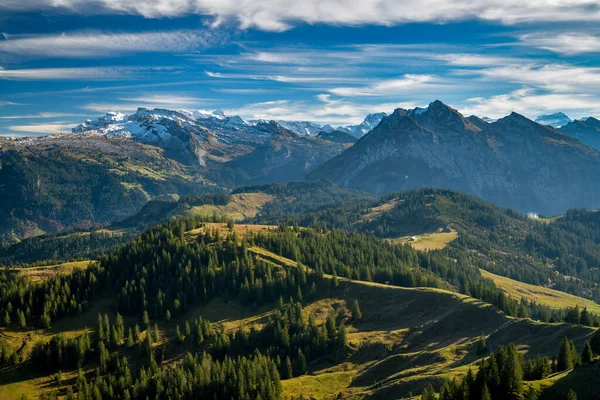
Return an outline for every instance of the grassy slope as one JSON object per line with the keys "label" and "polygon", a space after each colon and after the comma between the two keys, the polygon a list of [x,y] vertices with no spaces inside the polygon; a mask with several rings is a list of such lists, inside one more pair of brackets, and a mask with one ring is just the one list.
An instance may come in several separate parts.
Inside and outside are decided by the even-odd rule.
{"label": "grassy slope", "polygon": [[183,215],[211,215],[215,214],[227,216],[237,221],[255,217],[265,204],[274,200],[274,196],[264,193],[241,193],[232,195],[232,201],[225,206],[204,205],[197,207],[193,207],[185,211]]}
{"label": "grassy slope", "polygon": [[[302,395],[319,399],[335,398],[339,395],[352,398],[399,398],[411,392],[417,394],[429,382],[438,383],[449,377],[464,374],[477,360],[473,347],[480,333],[486,335],[491,348],[514,341],[524,352],[553,356],[565,334],[574,340],[579,349],[592,329],[564,324],[543,324],[524,319],[509,318],[491,306],[466,296],[437,289],[423,288],[402,288],[379,284],[340,279],[338,289],[332,289],[327,279],[318,286],[317,297],[305,301],[304,313],[306,317],[311,313],[321,322],[329,310],[338,309],[357,298],[363,313],[363,319],[348,325],[349,353],[344,359],[333,357],[315,361],[309,365],[309,374],[283,381],[285,397]],[[189,319],[200,315],[228,329],[235,329],[243,322],[249,327],[262,325],[277,305],[272,304],[256,309],[217,299],[209,304],[189,311],[184,317]],[[0,372],[0,398],[13,399],[23,392],[31,398],[37,393],[56,386],[51,376],[40,376],[24,373],[25,369]],[[31,332],[29,348],[38,340],[48,340],[54,333],[65,332],[73,336],[80,334],[85,327],[94,327],[97,313],[109,310],[109,300],[96,304],[82,316],[59,321],[51,330]],[[182,352],[191,349],[173,344],[174,325],[159,324],[169,356],[176,361]],[[261,248],[251,248],[255,255],[275,264],[287,267],[296,267],[295,262]],[[2,330],[2,334],[14,337],[14,345],[18,347],[27,333]],[[74,371],[66,371],[66,378],[73,376]],[[237,224],[241,234],[247,228]]]}
{"label": "grassy slope", "polygon": [[437,231],[439,232],[425,233],[420,235],[406,236],[395,239],[390,239],[390,242],[395,243],[407,243],[417,250],[425,251],[434,250],[439,250],[445,248],[447,245],[458,237],[458,232],[450,228],[449,232]]}
{"label": "grassy slope", "polygon": [[67,274],[72,272],[76,268],[86,269],[93,261],[89,260],[84,261],[67,262],[59,264],[37,267],[15,268],[10,268],[7,270],[17,271],[21,274],[29,277],[34,282],[40,282],[59,274]]}
{"label": "grassy slope", "polygon": [[554,308],[563,308],[579,306],[580,310],[587,306],[589,312],[600,315],[600,305],[590,300],[563,292],[544,287],[528,284],[505,277],[493,274],[484,270],[480,270],[484,276],[493,280],[497,286],[501,288],[510,296],[517,299],[523,298]]}

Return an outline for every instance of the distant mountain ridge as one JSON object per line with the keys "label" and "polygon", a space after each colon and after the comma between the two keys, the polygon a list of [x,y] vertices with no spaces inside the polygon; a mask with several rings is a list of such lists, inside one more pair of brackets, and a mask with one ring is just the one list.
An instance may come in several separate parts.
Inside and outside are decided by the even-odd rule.
{"label": "distant mountain ridge", "polygon": [[534,121],[543,125],[547,125],[551,126],[555,128],[560,128],[568,124],[573,121],[567,115],[561,112],[556,113],[538,116]]}
{"label": "distant mountain ridge", "polygon": [[423,187],[447,188],[475,195],[503,206],[512,207],[525,212],[534,211],[549,214],[563,214],[568,208],[577,207],[596,208],[600,206],[600,153],[553,128],[541,125],[515,113],[491,123],[473,117],[465,118],[458,111],[436,100],[427,107],[410,110],[398,109],[382,120],[378,126],[348,149],[309,174],[308,179],[329,179],[342,186],[368,191],[377,194]]}
{"label": "distant mountain ridge", "polygon": [[573,121],[560,128],[560,131],[573,137],[579,140],[583,143],[600,151],[600,120],[593,117],[589,117],[587,118]]}
{"label": "distant mountain ridge", "polygon": [[181,112],[171,110],[139,108],[133,115],[110,113],[94,121],[88,120],[73,129],[72,133],[0,141],[0,232],[0,243],[16,241],[29,236],[106,224],[127,217],[138,211],[148,200],[157,199],[170,200],[186,195],[225,191],[244,185],[300,180],[314,168],[344,150],[349,144],[299,134],[272,121],[250,125],[238,117],[227,117],[219,113]]}

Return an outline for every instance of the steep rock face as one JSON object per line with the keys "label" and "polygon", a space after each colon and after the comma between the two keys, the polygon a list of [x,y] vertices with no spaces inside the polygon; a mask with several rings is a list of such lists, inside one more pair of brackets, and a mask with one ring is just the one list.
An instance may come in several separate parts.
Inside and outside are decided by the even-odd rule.
{"label": "steep rock face", "polygon": [[515,208],[526,212],[533,211],[557,215],[568,208],[581,206],[592,208],[600,207],[600,153],[561,133],[550,127],[540,125],[515,113],[490,124],[478,119],[467,119],[453,109],[436,100],[425,109],[404,110],[398,109],[385,119],[370,133],[358,141],[355,145],[309,174],[310,179],[329,179],[338,184],[377,193],[384,193],[423,187],[448,188],[476,195],[501,205]]}
{"label": "steep rock face", "polygon": [[338,130],[346,131],[355,137],[358,138],[362,137],[376,127],[380,122],[387,114],[382,112],[378,113],[368,114],[365,118],[361,124],[354,126],[348,126],[343,129],[338,128]]}
{"label": "steep rock face", "polygon": [[583,143],[600,151],[600,120],[589,116],[586,120],[576,120],[560,128],[560,131],[577,139]]}

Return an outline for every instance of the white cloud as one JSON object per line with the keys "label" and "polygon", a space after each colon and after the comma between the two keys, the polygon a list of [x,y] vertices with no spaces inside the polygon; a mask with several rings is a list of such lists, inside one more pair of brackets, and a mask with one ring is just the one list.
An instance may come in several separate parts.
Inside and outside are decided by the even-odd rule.
{"label": "white cloud", "polygon": [[600,52],[600,37],[580,32],[559,33],[561,34],[547,33],[537,33],[524,35],[520,36],[520,40],[526,45],[536,47],[554,52],[567,55],[575,55],[585,53],[596,53]]}
{"label": "white cloud", "polygon": [[19,105],[20,105],[20,104],[9,101],[0,101],[0,107],[4,106]]}
{"label": "white cloud", "polygon": [[434,84],[436,81],[436,77],[429,75],[424,75],[406,74],[400,78],[394,79],[383,80],[367,86],[355,87],[341,87],[330,89],[329,92],[336,95],[348,97],[355,96],[386,96],[403,93],[423,88],[424,86]]}
{"label": "white cloud", "polygon": [[43,119],[52,118],[75,117],[86,117],[86,114],[65,113],[45,112],[41,112],[36,114],[14,115],[8,115],[0,116],[0,120],[2,119],[6,120],[11,119]]}
{"label": "white cloud", "polygon": [[150,109],[159,108],[170,109],[193,108],[208,104],[215,105],[215,100],[193,97],[184,95],[164,94],[156,93],[154,94],[146,94],[129,97],[118,98],[116,102],[104,103],[106,102],[96,102],[84,104],[78,107],[83,109],[101,113],[105,113],[111,111],[117,111],[127,113],[134,112],[141,107]]}
{"label": "white cloud", "polygon": [[300,2],[293,0],[259,1],[253,0],[165,0],[143,1],[117,0],[4,0],[0,5],[0,10],[9,11],[42,11],[55,10],[59,12],[69,11],[82,14],[99,13],[116,13],[141,15],[148,18],[173,17],[192,14],[213,16],[215,25],[228,21],[235,21],[243,28],[255,27],[266,31],[282,31],[299,22],[314,24],[319,23],[354,26],[367,24],[388,25],[416,22],[444,22],[468,20],[483,20],[511,24],[527,22],[539,22],[600,21],[600,7],[596,0],[366,0],[359,2],[352,0],[307,0]]}
{"label": "white cloud", "polygon": [[285,120],[310,121],[319,123],[336,125],[357,124],[363,121],[366,114],[377,112],[391,112],[396,108],[413,108],[421,103],[410,101],[393,103],[376,103],[372,104],[356,103],[344,100],[336,100],[326,93],[316,96],[318,103],[303,101],[279,100],[247,104],[242,107],[233,109],[225,109],[226,115],[239,115],[246,119]]}
{"label": "white cloud", "polygon": [[79,32],[75,33],[31,36],[12,36],[6,40],[0,41],[0,52],[11,53],[19,55],[61,57],[104,57],[114,54],[120,54],[132,51],[139,52],[185,52],[201,50],[208,47],[214,42],[219,40],[216,31],[184,30],[179,31],[124,33],[89,32]]}
{"label": "white cloud", "polygon": [[[542,93],[530,88],[525,88],[506,94],[497,95],[486,98],[481,97],[469,99],[457,108],[465,115],[470,115],[487,116],[493,118],[499,118],[509,114],[513,111],[524,115],[532,119],[542,114],[547,113],[561,111],[568,113],[575,112],[580,117],[600,114],[600,100],[593,95],[576,93]],[[573,117],[576,115],[569,114]]]}
{"label": "white cloud", "polygon": [[437,54],[427,53],[422,55],[424,57],[428,57],[433,59],[445,61],[448,65],[466,67],[485,67],[499,65],[505,65],[510,63],[515,64],[526,63],[529,60],[510,57],[489,56],[480,54]]}
{"label": "white cloud", "polygon": [[53,122],[49,123],[34,124],[24,125],[17,125],[9,126],[8,129],[15,132],[25,133],[28,134],[41,135],[57,133],[66,133],[71,132],[71,129],[76,125],[63,122]]}
{"label": "white cloud", "polygon": [[354,77],[349,77],[329,75],[324,75],[324,73],[331,72],[342,72],[344,71],[315,68],[294,68],[296,74],[284,75],[278,75],[235,73],[225,73],[205,71],[206,75],[212,78],[234,80],[253,80],[272,81],[284,83],[297,84],[327,83],[331,84],[340,83],[364,82],[364,78]]}
{"label": "white cloud", "polygon": [[527,65],[510,65],[499,67],[486,68],[474,71],[472,70],[464,73],[480,75],[489,80],[518,83],[530,86],[535,86],[555,92],[577,92],[584,93],[591,89],[596,89],[600,88],[600,68],[590,67],[580,67],[567,64],[548,64],[540,65],[531,64]]}
{"label": "white cloud", "polygon": [[148,73],[165,71],[172,68],[166,67],[148,68],[128,67],[84,67],[80,68],[39,68],[17,69],[4,69],[0,68],[0,79],[15,80],[109,80],[136,79],[142,77]]}

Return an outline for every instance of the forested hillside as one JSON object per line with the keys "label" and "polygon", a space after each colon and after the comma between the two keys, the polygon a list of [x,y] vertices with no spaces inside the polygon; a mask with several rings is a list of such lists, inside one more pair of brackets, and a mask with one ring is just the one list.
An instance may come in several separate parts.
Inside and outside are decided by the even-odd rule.
{"label": "forested hillside", "polygon": [[[460,375],[492,346],[506,345],[514,341],[534,351],[524,359],[550,366],[523,379],[535,381],[571,368],[574,363],[553,367],[549,359],[560,351],[560,341],[566,335],[582,349],[593,330],[580,324],[594,325],[597,317],[588,313],[572,325],[535,323],[528,319],[514,319],[508,315],[546,320],[568,318],[570,313],[507,297],[457,250],[421,253],[407,245],[392,244],[364,233],[296,227],[224,224],[212,216],[172,220],[150,229],[126,245],[100,257],[97,263],[35,283],[24,273],[27,269],[4,269],[0,278],[0,298],[3,371],[0,375],[0,394],[26,387],[50,399],[57,395],[69,398],[185,398],[209,394],[217,398],[288,398],[313,393],[306,373],[321,375],[329,397],[341,392],[358,397],[392,398],[419,392],[432,383],[437,391],[442,383],[454,374]],[[410,379],[397,377],[405,362],[421,364],[434,375],[411,373]],[[230,324],[216,305],[224,302],[237,313]],[[402,309],[405,316],[383,316],[382,304]],[[57,376],[55,383],[38,386],[48,376]],[[306,381],[305,392],[293,388]],[[414,353],[426,348],[424,359]],[[544,354],[547,359],[534,359],[536,353]],[[448,360],[446,351],[456,354]],[[408,331],[400,328],[413,323]]]}
{"label": "forested hillside", "polygon": [[348,203],[303,214],[275,219],[259,216],[252,220],[258,222],[282,222],[307,226],[315,223],[324,227],[358,231],[394,241],[408,243],[412,236],[426,235],[441,236],[455,230],[457,239],[450,242],[442,253],[461,252],[471,265],[524,282],[556,289],[598,301],[600,297],[600,276],[596,267],[600,262],[597,245],[600,233],[600,218],[597,212],[580,209],[570,210],[563,216],[550,219],[542,217],[532,218],[510,209],[501,208],[483,200],[453,191],[437,189],[421,189],[412,191],[390,194],[371,202]]}

